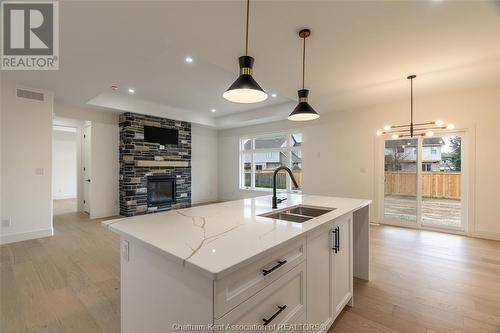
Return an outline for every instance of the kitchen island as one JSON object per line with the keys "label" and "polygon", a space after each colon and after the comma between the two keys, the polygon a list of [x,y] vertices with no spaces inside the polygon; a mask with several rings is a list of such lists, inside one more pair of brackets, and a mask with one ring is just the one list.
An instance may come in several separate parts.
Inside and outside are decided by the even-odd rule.
{"label": "kitchen island", "polygon": [[107,227],[121,235],[121,332],[148,332],[236,330],[252,331],[284,329],[326,331],[346,305],[353,305],[353,277],[369,280],[369,200],[290,194],[275,210],[271,209],[271,196],[233,201],[103,222]]}

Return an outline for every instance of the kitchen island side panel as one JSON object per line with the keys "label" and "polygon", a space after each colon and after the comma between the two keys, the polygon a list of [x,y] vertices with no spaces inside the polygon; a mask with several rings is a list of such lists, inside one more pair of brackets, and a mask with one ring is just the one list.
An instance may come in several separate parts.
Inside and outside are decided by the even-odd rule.
{"label": "kitchen island side panel", "polygon": [[[152,333],[181,331],[175,329],[176,325],[205,325],[213,323],[213,281],[185,267],[178,262],[173,261],[141,245],[136,241],[122,237],[121,242],[122,251],[121,266],[121,333]],[[206,332],[202,330],[198,332]]]}
{"label": "kitchen island side panel", "polygon": [[354,277],[368,281],[370,280],[370,247],[369,232],[370,228],[369,217],[369,205],[368,205],[353,212],[353,273]]}

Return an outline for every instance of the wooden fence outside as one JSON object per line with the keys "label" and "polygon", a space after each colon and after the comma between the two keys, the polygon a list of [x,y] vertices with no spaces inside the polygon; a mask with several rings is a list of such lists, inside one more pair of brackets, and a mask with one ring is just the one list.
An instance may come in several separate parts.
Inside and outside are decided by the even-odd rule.
{"label": "wooden fence outside", "polygon": [[[255,176],[255,187],[264,188],[272,188],[273,184],[273,176],[274,170],[257,170]],[[287,173],[283,171],[283,172],[278,173],[277,178],[277,189],[286,189],[286,177],[288,177]],[[299,185],[301,184],[302,173],[301,170],[293,170],[292,172],[295,178]],[[251,175],[250,171],[245,171],[245,183],[250,183]]]}
{"label": "wooden fence outside", "polygon": [[[460,199],[461,193],[461,172],[422,172],[422,196],[433,198],[443,198]],[[410,195],[416,195],[416,172],[392,171],[385,171],[385,194]]]}

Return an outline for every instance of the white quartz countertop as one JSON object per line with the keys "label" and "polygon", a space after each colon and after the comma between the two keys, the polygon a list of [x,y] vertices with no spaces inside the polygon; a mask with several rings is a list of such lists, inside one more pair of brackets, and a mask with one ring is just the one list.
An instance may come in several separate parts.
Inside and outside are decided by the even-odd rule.
{"label": "white quartz countertop", "polygon": [[131,217],[104,222],[102,223],[128,240],[137,241],[161,254],[165,255],[185,266],[193,268],[211,277],[216,278],[285,242],[295,238],[335,218],[371,204],[370,200],[308,195],[288,194],[287,200],[278,205],[278,210],[301,204],[337,209],[303,223],[295,223],[258,216],[273,211],[271,207],[271,196],[266,196],[219,203],[183,209]]}

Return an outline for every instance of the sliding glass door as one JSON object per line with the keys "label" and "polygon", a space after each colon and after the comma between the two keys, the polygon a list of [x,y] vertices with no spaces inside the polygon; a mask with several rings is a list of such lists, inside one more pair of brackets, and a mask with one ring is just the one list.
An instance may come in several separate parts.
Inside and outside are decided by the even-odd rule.
{"label": "sliding glass door", "polygon": [[465,226],[464,219],[462,159],[462,150],[463,136],[458,134],[443,134],[426,138],[384,140],[384,185],[383,208],[383,223],[409,226],[418,228],[425,227],[463,231]]}
{"label": "sliding glass door", "polygon": [[386,140],[384,147],[384,171],[385,175],[384,194],[384,219],[388,220],[397,221],[406,224],[416,224],[417,220],[417,179],[418,157],[418,143],[417,139],[409,139],[405,140]]}

